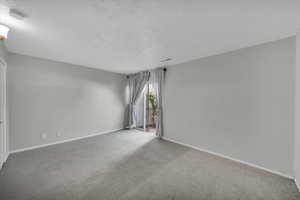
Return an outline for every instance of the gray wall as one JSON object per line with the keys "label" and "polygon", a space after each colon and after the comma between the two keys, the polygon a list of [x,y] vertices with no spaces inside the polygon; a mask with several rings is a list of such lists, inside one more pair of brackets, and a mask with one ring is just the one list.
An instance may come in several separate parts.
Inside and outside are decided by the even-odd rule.
{"label": "gray wall", "polygon": [[[10,149],[11,151],[52,142],[55,142],[76,137],[123,128],[123,123],[125,104],[125,83],[126,79],[124,75],[57,62],[9,53],[8,58],[9,62],[8,73],[8,90],[10,121]],[[47,139],[42,139],[42,133],[47,134]]]}
{"label": "gray wall", "polygon": [[164,105],[164,123],[165,137],[211,151],[254,164],[289,175],[293,175],[294,135],[294,84],[295,54],[295,37],[239,50],[221,55],[213,56],[169,67],[166,75]]}
{"label": "gray wall", "polygon": [[295,113],[295,156],[294,154],[295,160],[294,162],[295,166],[295,178],[300,185],[300,33],[297,34],[296,47],[296,78],[295,97],[296,101],[295,106],[296,106]]}

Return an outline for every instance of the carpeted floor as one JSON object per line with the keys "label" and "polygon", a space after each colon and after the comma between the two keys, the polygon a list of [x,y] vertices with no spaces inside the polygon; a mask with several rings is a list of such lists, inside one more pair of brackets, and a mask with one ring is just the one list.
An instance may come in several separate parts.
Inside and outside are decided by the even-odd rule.
{"label": "carpeted floor", "polygon": [[262,171],[185,147],[165,141],[157,139],[150,134],[137,131],[122,131],[114,133],[77,141],[24,152],[11,155],[0,174],[0,200],[7,200],[140,200],[149,199],[164,200],[264,200],[293,200],[300,199],[300,196],[293,181]]}

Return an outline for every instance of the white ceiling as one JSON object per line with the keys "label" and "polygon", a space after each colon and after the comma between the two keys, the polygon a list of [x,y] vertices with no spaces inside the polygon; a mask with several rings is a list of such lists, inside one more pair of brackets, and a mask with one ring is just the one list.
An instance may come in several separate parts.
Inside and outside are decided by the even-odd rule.
{"label": "white ceiling", "polygon": [[[112,71],[117,72],[128,73],[165,65],[171,65],[202,57],[220,53],[294,35],[300,26],[300,0],[178,0],[25,0],[0,0],[0,22],[8,25],[11,29],[6,44],[9,51],[22,54]],[[9,16],[8,11],[9,7],[17,9],[25,13],[29,17],[22,21],[17,20]],[[165,63],[159,61],[169,57],[173,59]]]}

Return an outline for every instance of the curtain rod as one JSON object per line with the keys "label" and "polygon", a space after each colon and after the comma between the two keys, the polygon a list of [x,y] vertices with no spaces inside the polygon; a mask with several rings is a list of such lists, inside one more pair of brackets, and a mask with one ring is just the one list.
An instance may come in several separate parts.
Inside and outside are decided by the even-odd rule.
{"label": "curtain rod", "polygon": [[[167,70],[167,68],[163,68],[163,71],[166,72]],[[126,75],[127,78],[129,78],[129,75]]]}

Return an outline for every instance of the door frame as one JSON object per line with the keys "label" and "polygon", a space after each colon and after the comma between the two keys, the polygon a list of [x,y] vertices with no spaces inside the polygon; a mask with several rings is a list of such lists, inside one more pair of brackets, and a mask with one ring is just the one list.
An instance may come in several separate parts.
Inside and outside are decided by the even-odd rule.
{"label": "door frame", "polygon": [[3,155],[0,155],[0,170],[6,161],[8,157],[9,153],[8,152],[8,143],[7,124],[7,99],[6,80],[7,64],[4,59],[0,57],[0,67],[3,69],[0,69],[1,70],[3,71],[3,109],[3,117],[2,121],[3,133],[0,137],[2,137],[3,145]]}

